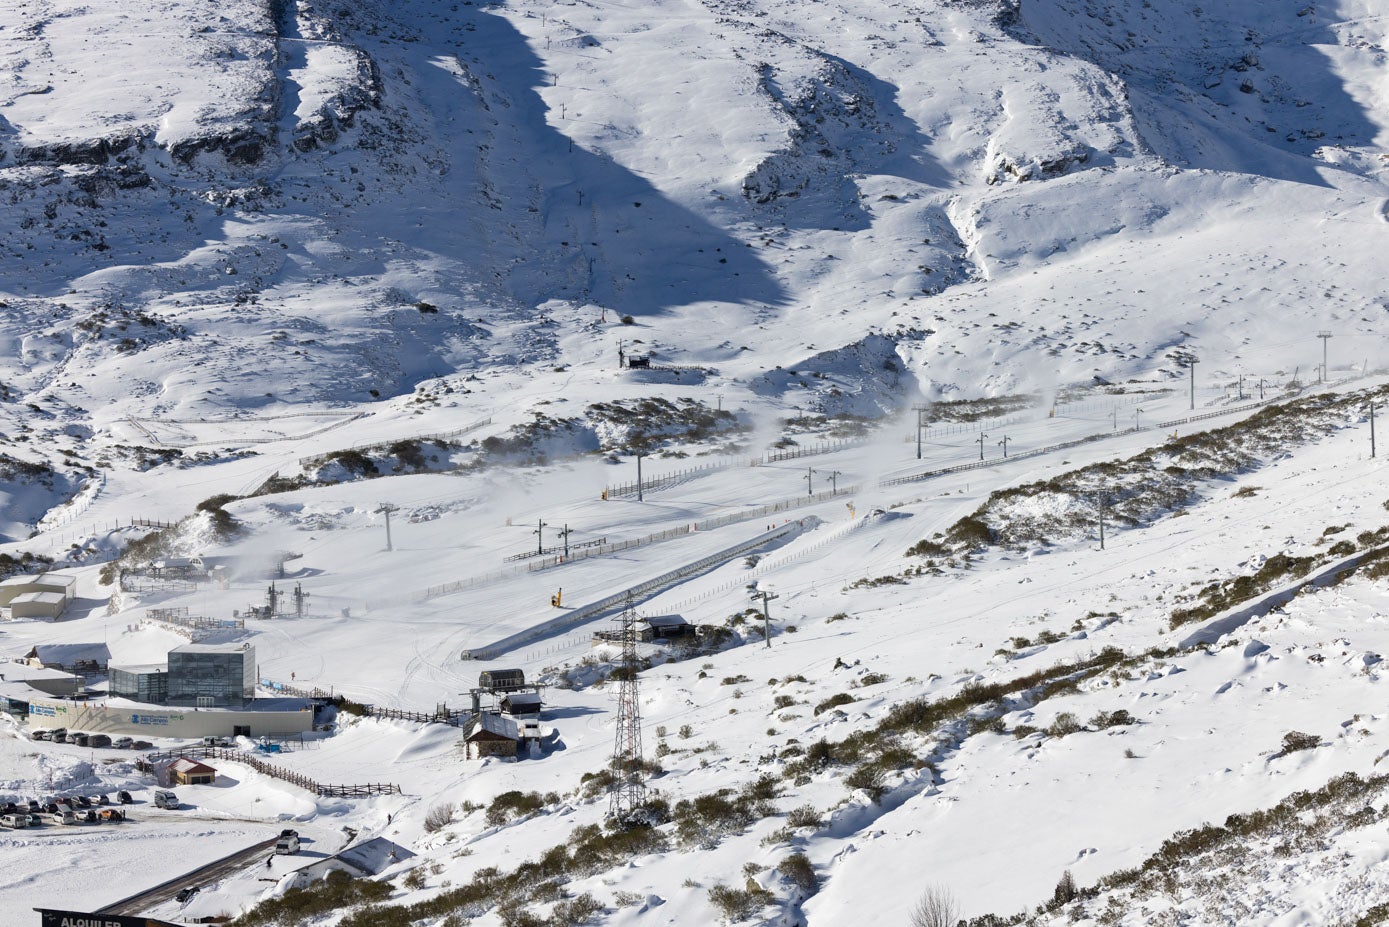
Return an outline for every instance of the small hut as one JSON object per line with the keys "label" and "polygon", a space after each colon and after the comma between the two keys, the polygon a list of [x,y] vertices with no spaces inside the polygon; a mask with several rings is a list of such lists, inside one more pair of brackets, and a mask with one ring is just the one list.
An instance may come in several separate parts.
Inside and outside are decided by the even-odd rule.
{"label": "small hut", "polygon": [[479,759],[490,756],[516,757],[521,737],[520,727],[514,720],[496,714],[481,714],[474,723],[465,739],[466,747],[466,754],[469,759]]}
{"label": "small hut", "polygon": [[216,776],[216,770],[210,766],[187,757],[179,757],[170,766],[168,772],[171,783],[181,785],[209,785],[214,783]]}
{"label": "small hut", "polygon": [[507,694],[501,700],[500,706],[503,712],[514,716],[523,715],[539,715],[542,708],[542,699],[538,692],[515,691]]}
{"label": "small hut", "polygon": [[680,614],[648,616],[642,619],[646,626],[639,630],[643,641],[651,641],[659,639],[670,640],[694,638],[696,633],[696,628],[687,622]]}

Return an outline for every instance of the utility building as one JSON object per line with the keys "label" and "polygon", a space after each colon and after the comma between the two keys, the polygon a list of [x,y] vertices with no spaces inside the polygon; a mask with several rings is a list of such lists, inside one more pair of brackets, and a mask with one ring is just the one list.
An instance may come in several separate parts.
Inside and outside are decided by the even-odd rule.
{"label": "utility building", "polygon": [[515,691],[507,694],[501,699],[500,706],[503,712],[515,716],[533,715],[538,717],[542,709],[542,700],[539,692],[523,691]]}
{"label": "utility building", "polygon": [[135,701],[152,704],[164,704],[168,702],[169,694],[168,688],[169,672],[166,664],[148,664],[146,665],[110,666],[109,691],[111,696],[130,699]]}
{"label": "utility building", "polygon": [[671,640],[694,638],[696,634],[696,628],[678,614],[660,615],[642,618],[641,622],[646,626],[640,628],[641,639],[647,642],[660,639]]}
{"label": "utility building", "polygon": [[204,707],[233,707],[242,705],[253,698],[257,681],[255,651],[249,643],[190,643],[168,651],[168,704]]}
{"label": "utility building", "polygon": [[64,614],[68,603],[67,597],[61,592],[26,592],[15,596],[10,603],[10,614],[12,619],[36,619],[56,620]]}
{"label": "utility building", "polygon": [[520,669],[495,669],[481,672],[479,676],[479,687],[495,693],[524,688],[525,684],[524,672]]}
{"label": "utility building", "polygon": [[16,597],[29,593],[57,593],[63,597],[64,607],[75,598],[75,581],[73,577],[52,573],[42,574],[20,575],[9,577],[0,582],[0,606],[11,606]]}
{"label": "utility building", "polygon": [[180,757],[169,766],[168,771],[170,780],[173,784],[188,785],[213,784],[216,778],[216,769],[206,764],[187,757]]}
{"label": "utility building", "polygon": [[492,756],[516,758],[521,738],[520,726],[514,720],[493,714],[481,714],[473,724],[465,740],[468,759],[479,759]]}
{"label": "utility building", "polygon": [[32,666],[64,670],[72,672],[98,673],[106,671],[110,660],[110,651],[105,643],[73,643],[63,644],[35,645],[23,658]]}

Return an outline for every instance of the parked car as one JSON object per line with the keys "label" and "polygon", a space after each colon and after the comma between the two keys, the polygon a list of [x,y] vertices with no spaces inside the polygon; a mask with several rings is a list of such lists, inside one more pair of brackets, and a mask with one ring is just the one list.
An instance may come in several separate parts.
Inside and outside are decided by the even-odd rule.
{"label": "parked car", "polygon": [[89,735],[84,732],[75,732],[68,735],[68,741],[76,745],[84,747],[89,745]]}
{"label": "parked car", "polygon": [[43,821],[41,815],[38,813],[29,813],[27,816],[27,826],[32,827],[37,827],[42,826]]}
{"label": "parked car", "polygon": [[0,814],[10,814],[18,812],[18,806],[12,801],[6,801],[0,804]]}
{"label": "parked car", "polygon": [[152,748],[152,743],[144,740],[134,740],[130,746],[130,749],[137,750],[148,750]]}
{"label": "parked car", "polygon": [[78,823],[78,819],[76,815],[71,809],[52,812],[49,816],[51,823],[63,825],[74,825]]}
{"label": "parked car", "polygon": [[154,793],[154,803],[156,807],[172,810],[180,808],[181,803],[177,796],[174,792],[165,790],[156,790]]}
{"label": "parked car", "polygon": [[77,795],[74,799],[78,807],[84,808],[88,808],[92,807],[92,802],[86,795]]}
{"label": "parked car", "polygon": [[27,801],[27,812],[36,814],[40,812],[41,808],[39,802],[33,798]]}
{"label": "parked car", "polygon": [[210,747],[229,747],[233,745],[232,739],[224,736],[207,736],[203,738],[203,745]]}
{"label": "parked car", "polygon": [[118,749],[130,749],[134,743],[133,738],[126,736],[122,736],[114,740],[111,747]]}
{"label": "parked car", "polygon": [[96,748],[106,748],[111,746],[112,742],[111,738],[107,735],[98,733],[90,734],[89,741],[89,746]]}
{"label": "parked car", "polygon": [[56,802],[50,802],[42,804],[42,813],[52,814],[58,812],[60,804]]}
{"label": "parked car", "polygon": [[50,733],[51,741],[59,743],[66,742],[68,732],[66,728],[60,727],[61,728],[52,729]]}
{"label": "parked car", "polygon": [[86,823],[98,823],[97,811],[90,809],[79,815]]}
{"label": "parked car", "polygon": [[28,815],[24,813],[18,813],[0,814],[0,827],[9,828],[23,828],[28,826]]}
{"label": "parked car", "polygon": [[182,889],[175,896],[175,900],[180,903],[185,903],[198,893],[200,888],[195,886]]}
{"label": "parked car", "polygon": [[49,741],[52,733],[46,729],[36,729],[30,732],[30,739],[34,741]]}
{"label": "parked car", "polygon": [[117,801],[121,804],[129,804],[133,803],[133,799],[129,791],[125,790],[119,790],[117,794]]}
{"label": "parked car", "polygon": [[108,794],[104,793],[97,797],[96,802],[97,806],[106,806],[111,804],[111,800]]}

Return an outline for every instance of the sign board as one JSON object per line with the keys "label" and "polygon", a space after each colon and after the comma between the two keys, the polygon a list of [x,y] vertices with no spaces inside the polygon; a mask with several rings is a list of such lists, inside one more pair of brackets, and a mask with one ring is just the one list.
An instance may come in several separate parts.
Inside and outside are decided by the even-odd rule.
{"label": "sign board", "polygon": [[41,916],[41,927],[177,927],[168,922],[140,916],[76,912],[36,908]]}

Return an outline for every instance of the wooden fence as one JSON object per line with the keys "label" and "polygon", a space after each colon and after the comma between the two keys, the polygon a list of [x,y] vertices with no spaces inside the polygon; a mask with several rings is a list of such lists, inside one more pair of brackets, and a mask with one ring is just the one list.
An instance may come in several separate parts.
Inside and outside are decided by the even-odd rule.
{"label": "wooden fence", "polygon": [[402,792],[398,785],[387,783],[379,783],[352,785],[324,785],[302,774],[275,766],[252,754],[229,748],[203,746],[168,752],[160,752],[147,754],[137,761],[137,769],[152,775],[156,769],[156,765],[166,761],[171,762],[182,757],[227,760],[247,766],[261,773],[302,788],[320,796],[343,797],[365,797],[384,794],[398,794]]}
{"label": "wooden fence", "polygon": [[366,705],[364,715],[368,717],[409,721],[421,723],[440,723],[456,727],[465,727],[472,714],[461,710],[449,711],[446,706],[432,713],[421,712],[385,707]]}

